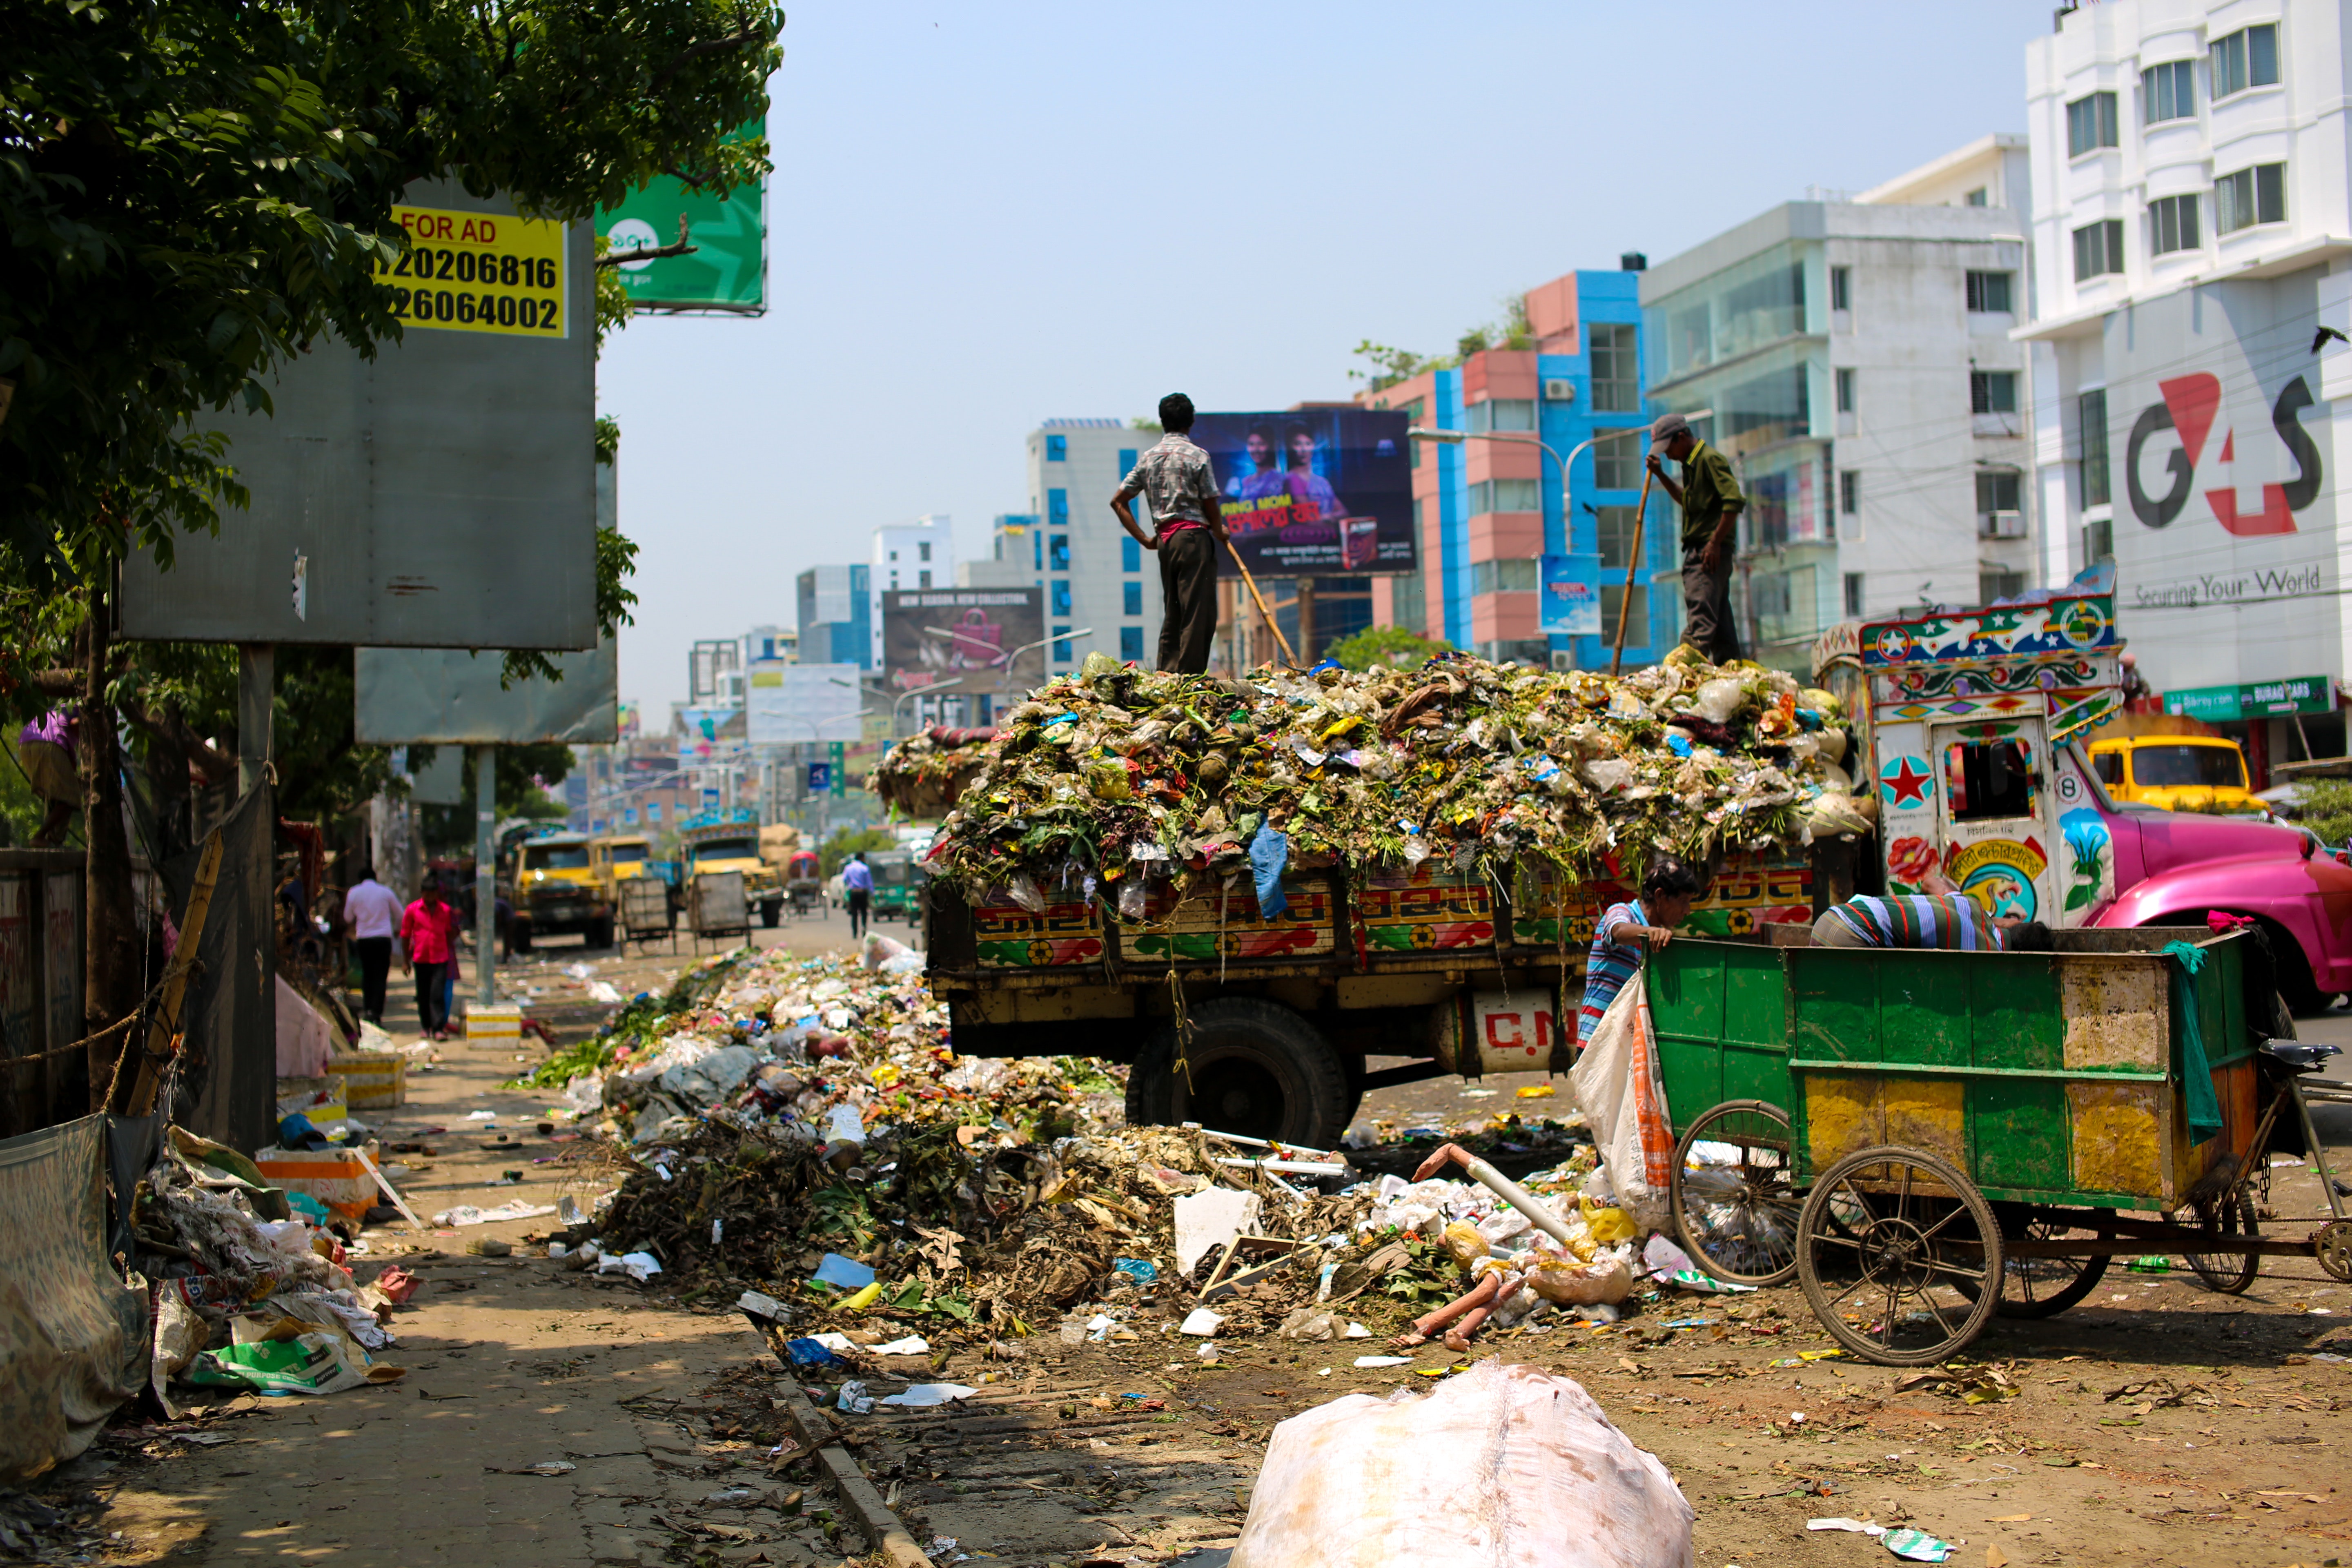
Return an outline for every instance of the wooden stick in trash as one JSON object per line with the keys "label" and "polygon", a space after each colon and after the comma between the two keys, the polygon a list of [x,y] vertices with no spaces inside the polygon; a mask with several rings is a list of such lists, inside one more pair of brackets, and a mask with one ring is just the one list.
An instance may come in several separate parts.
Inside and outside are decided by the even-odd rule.
{"label": "wooden stick in trash", "polygon": [[1299,661],[1267,605],[1253,576],[1229,535],[1224,542],[1263,618],[1283,649],[1286,664],[1295,668],[1298,667]]}
{"label": "wooden stick in trash", "polygon": [[[126,1053],[138,1050],[138,1058],[129,1086],[114,1107],[119,1113],[140,1117],[151,1112],[161,1083],[155,1063],[167,1058],[173,1034],[180,1027],[187,981],[208,916],[223,852],[223,837],[217,827],[207,837],[166,975],[160,1004],[151,1017],[144,1045],[127,1036],[121,1048]],[[120,1063],[115,1082],[121,1083]]]}
{"label": "wooden stick in trash", "polygon": [[1450,1142],[1433,1152],[1414,1173],[1413,1182],[1425,1180],[1450,1161],[1459,1164],[1471,1178],[1507,1201],[1538,1228],[1565,1247],[1571,1245],[1568,1228],[1545,1204],[1487,1163]]}
{"label": "wooden stick in trash", "polygon": [[423,1222],[384,1176],[363,1149],[355,1147],[351,1150],[362,1163],[381,1191],[408,1221],[421,1230],[425,1227]]}
{"label": "wooden stick in trash", "polygon": [[1632,595],[1641,561],[1648,497],[1654,477],[1646,468],[1636,511],[1636,527],[1629,560],[1626,582],[1615,630],[1611,675],[1615,678],[1621,671]]}

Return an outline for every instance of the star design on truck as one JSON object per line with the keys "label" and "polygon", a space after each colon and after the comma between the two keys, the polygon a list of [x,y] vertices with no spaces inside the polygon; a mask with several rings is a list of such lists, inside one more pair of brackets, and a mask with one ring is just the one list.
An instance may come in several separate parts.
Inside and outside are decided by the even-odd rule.
{"label": "star design on truck", "polygon": [[1895,807],[1927,805],[1927,793],[1933,778],[1922,759],[1904,755],[1882,769],[1882,784],[1889,805]]}

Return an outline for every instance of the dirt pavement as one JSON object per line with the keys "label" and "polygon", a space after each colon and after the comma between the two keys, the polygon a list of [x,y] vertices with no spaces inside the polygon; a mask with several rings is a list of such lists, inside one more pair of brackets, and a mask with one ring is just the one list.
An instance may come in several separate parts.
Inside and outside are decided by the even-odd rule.
{"label": "dirt pavement", "polygon": [[[1469,1357],[1426,1345],[1406,1367],[1357,1370],[1406,1313],[1373,1296],[1348,1304],[1374,1339],[1294,1344],[1271,1332],[1298,1294],[1288,1283],[1232,1303],[1213,1366],[1173,1327],[1191,1303],[1124,1295],[1132,1342],[1070,1345],[1046,1322],[1030,1339],[995,1347],[936,1322],[874,1316],[833,1326],[875,1334],[927,1333],[934,1353],[903,1372],[979,1386],[978,1396],[946,1410],[843,1416],[859,1461],[919,1541],[953,1537],[938,1559],[1045,1563],[1170,1561],[1213,1568],[1235,1536],[1273,1424],[1349,1391],[1387,1394],[1493,1354],[1531,1363],[1582,1381],[1634,1440],[1662,1456],[1698,1513],[1699,1565],[1872,1564],[1894,1560],[1868,1537],[1805,1529],[1813,1517],[1907,1522],[1960,1546],[1952,1562],[2285,1567],[2352,1557],[2352,1483],[2341,1477],[2352,1352],[2352,1293],[2304,1261],[2274,1258],[2245,1296],[2214,1295],[2188,1273],[2113,1270],[2088,1303],[2043,1322],[1994,1321],[1969,1358],[2000,1374],[1943,1379],[1805,1354],[1831,1351],[1796,1289],[1650,1301],[1617,1327],[1521,1330],[1482,1340]],[[768,1450],[787,1437],[775,1365],[736,1315],[682,1307],[662,1287],[594,1281],[541,1258],[467,1257],[467,1242],[543,1231],[544,1219],[413,1236],[400,1225],[371,1231],[363,1270],[397,1260],[427,1281],[395,1323],[400,1384],[320,1399],[227,1399],[173,1430],[126,1421],[79,1469],[110,1501],[110,1560],[137,1563],[835,1563],[866,1549],[805,1463],[771,1476]],[[536,1131],[542,1099],[497,1090],[517,1061],[453,1046],[379,1136],[435,1150],[393,1156],[419,1212],[593,1193],[609,1180],[584,1145]],[[1470,1087],[1440,1079],[1370,1096],[1365,1120],[1556,1111],[1561,1100],[1517,1099],[1518,1079]],[[505,976],[552,1009],[582,987],[563,968],[594,956],[551,946]],[[2275,1169],[2268,1210],[2290,1217],[2324,1213],[2316,1179],[2298,1163]],[[594,961],[592,973],[625,993],[657,984],[687,953]],[[758,935],[803,952],[846,944],[835,916]],[[2352,1114],[2330,1110],[2318,1120],[2340,1168],[2352,1168]],[[2306,1037],[2352,1039],[2352,1018],[2308,1020]],[[577,1467],[551,1477],[513,1473],[551,1461]]]}

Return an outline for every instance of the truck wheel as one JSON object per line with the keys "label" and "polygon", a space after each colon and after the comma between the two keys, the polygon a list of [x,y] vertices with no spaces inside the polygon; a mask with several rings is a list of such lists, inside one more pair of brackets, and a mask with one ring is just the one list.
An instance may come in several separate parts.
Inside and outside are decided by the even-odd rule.
{"label": "truck wheel", "polygon": [[1136,1124],[1171,1124],[1193,1120],[1218,1131],[1323,1148],[1331,1147],[1347,1124],[1349,1102],[1346,1073],[1338,1054],[1311,1024],[1287,1007],[1256,998],[1229,997],[1202,1003],[1189,1011],[1192,1035],[1183,1055],[1190,1075],[1178,1070],[1174,1023],[1161,1026],[1145,1046],[1129,1077],[1127,1115]]}
{"label": "truck wheel", "polygon": [[772,929],[780,925],[782,910],[782,907],[780,901],[764,901],[761,907],[761,919],[763,927]]}
{"label": "truck wheel", "polygon": [[592,922],[586,932],[586,944],[592,948],[609,949],[614,945],[614,924],[609,919]]}
{"label": "truck wheel", "polygon": [[510,922],[509,944],[509,952],[519,955],[531,952],[531,925],[528,921],[517,920]]}

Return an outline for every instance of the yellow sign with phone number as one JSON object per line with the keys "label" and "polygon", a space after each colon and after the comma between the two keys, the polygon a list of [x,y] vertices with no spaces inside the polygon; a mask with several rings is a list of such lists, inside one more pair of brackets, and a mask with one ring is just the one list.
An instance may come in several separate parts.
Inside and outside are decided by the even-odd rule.
{"label": "yellow sign with phone number", "polygon": [[378,277],[392,294],[394,316],[417,328],[567,338],[565,227],[560,223],[500,215],[395,206],[394,214],[408,235],[409,246],[393,263],[379,263]]}

